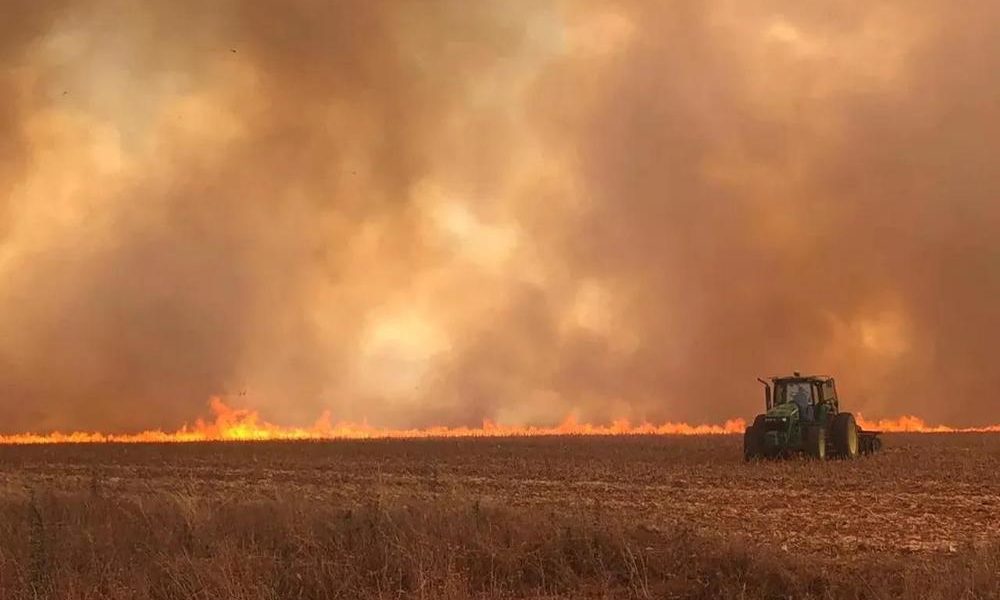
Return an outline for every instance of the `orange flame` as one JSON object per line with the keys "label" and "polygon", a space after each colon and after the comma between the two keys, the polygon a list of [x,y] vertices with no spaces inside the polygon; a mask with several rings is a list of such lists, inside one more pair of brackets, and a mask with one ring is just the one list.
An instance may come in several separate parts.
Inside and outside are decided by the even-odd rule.
{"label": "orange flame", "polygon": [[[93,432],[0,435],[0,444],[105,443],[240,441],[417,438],[508,437],[571,435],[607,436],[614,435],[716,435],[741,434],[746,426],[744,419],[731,419],[720,425],[691,425],[683,423],[633,424],[623,418],[606,425],[579,423],[572,415],[554,427],[501,425],[485,419],[480,427],[433,427],[418,429],[390,429],[374,427],[365,423],[331,422],[330,414],[326,413],[310,427],[285,427],[264,421],[256,411],[232,408],[219,398],[212,398],[210,408],[214,417],[210,422],[199,418],[192,427],[186,426],[174,432],[152,430],[130,434],[108,434]],[[1000,432],[1000,425],[971,428],[960,428],[927,425],[921,418],[906,416],[896,419],[869,420],[858,414],[857,420],[862,429],[889,432],[942,433],[959,432]]]}
{"label": "orange flame", "polygon": [[571,416],[555,427],[517,426],[501,425],[485,419],[481,427],[432,427],[420,429],[389,429],[373,427],[365,423],[331,422],[329,413],[325,413],[313,426],[303,428],[279,426],[263,420],[255,410],[233,409],[219,398],[213,398],[209,404],[215,419],[209,422],[198,418],[193,427],[185,426],[174,432],[155,430],[132,434],[111,434],[80,432],[66,433],[0,435],[0,444],[92,443],[111,442],[137,443],[144,442],[260,441],[273,440],[323,440],[346,439],[539,436],[554,435],[626,435],[649,434],[672,435],[714,435],[742,433],[746,425],[743,419],[730,420],[721,425],[691,425],[680,423],[651,424],[645,423],[634,425],[623,419],[615,421],[608,425],[595,425],[578,422]]}
{"label": "orange flame", "polygon": [[857,420],[860,427],[865,430],[900,433],[1000,433],[1000,425],[993,425],[978,427],[959,428],[942,425],[928,425],[924,420],[914,416],[903,416],[897,419],[868,420],[858,413]]}

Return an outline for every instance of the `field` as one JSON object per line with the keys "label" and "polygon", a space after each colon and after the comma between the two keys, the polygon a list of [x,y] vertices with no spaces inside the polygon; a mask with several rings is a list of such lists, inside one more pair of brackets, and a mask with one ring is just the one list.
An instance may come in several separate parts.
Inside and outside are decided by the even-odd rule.
{"label": "field", "polygon": [[149,445],[113,444],[0,447],[0,598],[396,598],[602,597],[865,598],[1000,598],[1000,436],[992,434],[888,435],[883,454],[858,461],[741,463],[737,436],[674,437],[658,436]]}

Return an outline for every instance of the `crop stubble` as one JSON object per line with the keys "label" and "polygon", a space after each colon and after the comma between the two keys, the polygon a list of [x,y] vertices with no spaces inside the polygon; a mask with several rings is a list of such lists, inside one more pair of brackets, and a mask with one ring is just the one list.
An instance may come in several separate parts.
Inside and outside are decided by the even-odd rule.
{"label": "crop stubble", "polygon": [[769,543],[782,551],[860,561],[868,554],[944,554],[998,542],[1000,532],[1000,434],[899,434],[886,437],[886,451],[872,458],[821,463],[805,460],[743,464],[738,437],[586,437],[161,445],[81,445],[0,448],[0,485],[8,496],[39,489],[71,492],[98,489],[103,495],[136,499],[166,493],[209,499],[293,499],[349,506],[370,501],[442,501],[465,498],[507,507],[618,518],[657,530],[679,525],[714,535]]}

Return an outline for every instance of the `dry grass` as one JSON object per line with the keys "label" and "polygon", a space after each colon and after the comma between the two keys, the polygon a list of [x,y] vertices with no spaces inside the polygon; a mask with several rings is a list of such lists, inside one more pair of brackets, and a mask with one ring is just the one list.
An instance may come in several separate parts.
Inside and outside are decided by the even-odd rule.
{"label": "dry grass", "polygon": [[890,559],[846,567],[705,537],[683,528],[658,532],[592,516],[509,510],[458,497],[438,504],[408,503],[381,504],[376,496],[352,508],[291,500],[206,500],[168,493],[140,500],[123,500],[90,494],[59,494],[48,492],[0,501],[0,594],[1,598],[220,599],[357,598],[568,598],[591,597],[654,598],[990,598],[1000,597],[1000,553],[996,548],[953,556],[933,562]]}
{"label": "dry grass", "polygon": [[[392,443],[0,448],[0,598],[214,599],[369,598],[902,598],[1000,598],[1000,537],[995,535],[997,486],[994,476],[1000,437],[895,437],[891,452],[872,461],[743,465],[733,439],[573,439]],[[852,536],[882,540],[879,544],[855,542]]]}

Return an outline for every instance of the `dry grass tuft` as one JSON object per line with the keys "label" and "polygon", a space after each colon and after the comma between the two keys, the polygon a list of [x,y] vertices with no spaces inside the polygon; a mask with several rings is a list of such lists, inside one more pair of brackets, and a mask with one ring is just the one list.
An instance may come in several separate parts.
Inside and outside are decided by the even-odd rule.
{"label": "dry grass tuft", "polygon": [[758,547],[725,539],[712,539],[681,526],[662,532],[590,514],[553,513],[539,509],[513,510],[458,496],[436,501],[387,501],[377,496],[341,506],[313,500],[207,498],[169,492],[125,500],[82,490],[71,495],[45,491],[0,499],[0,599],[67,598],[148,599],[503,598],[976,598],[1000,598],[1000,548],[963,552],[944,558],[913,563],[895,557],[857,564],[801,558],[766,546]]}

